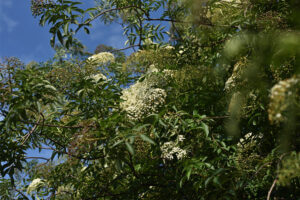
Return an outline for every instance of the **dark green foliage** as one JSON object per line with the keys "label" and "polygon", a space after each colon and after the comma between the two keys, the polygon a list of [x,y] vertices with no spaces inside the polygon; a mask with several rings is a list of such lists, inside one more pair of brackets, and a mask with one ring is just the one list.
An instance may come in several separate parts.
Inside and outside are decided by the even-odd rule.
{"label": "dark green foliage", "polygon": [[[179,199],[199,200],[233,199],[297,199],[300,195],[299,175],[300,97],[299,56],[300,52],[298,6],[297,1],[273,0],[223,1],[208,1],[196,0],[184,2],[175,0],[139,1],[118,0],[97,1],[94,8],[82,10],[78,1],[56,1],[49,4],[38,4],[33,14],[40,17],[41,26],[48,21],[52,27],[50,31],[65,47],[56,48],[57,53],[53,60],[38,64],[33,62],[24,67],[17,59],[5,60],[1,63],[1,80],[0,101],[1,115],[0,154],[1,158],[0,169],[2,177],[9,174],[13,187],[7,179],[1,178],[0,198],[17,198],[26,195],[33,197],[56,199]],[[99,45],[95,51],[98,56],[88,58],[81,45],[75,43],[74,35],[80,28],[86,28],[99,17],[104,23],[121,22],[130,45],[141,48],[126,59],[124,54],[109,46]],[[26,149],[47,149],[53,152],[47,163],[27,162]],[[164,30],[152,21],[171,21],[170,37],[173,45],[162,43]],[[155,19],[151,14],[159,10],[162,15]],[[115,61],[108,60],[111,52],[115,55]],[[20,177],[27,174],[27,178],[22,183]]]}

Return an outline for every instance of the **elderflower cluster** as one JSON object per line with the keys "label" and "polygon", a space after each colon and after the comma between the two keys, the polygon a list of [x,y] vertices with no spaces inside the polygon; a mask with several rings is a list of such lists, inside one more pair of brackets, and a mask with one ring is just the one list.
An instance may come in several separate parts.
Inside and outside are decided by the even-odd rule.
{"label": "elderflower cluster", "polygon": [[158,71],[154,66],[150,66],[147,74],[134,84],[129,87],[123,91],[122,98],[124,101],[120,104],[123,109],[127,112],[130,119],[135,120],[140,119],[145,116],[153,113],[157,113],[159,108],[164,105],[167,96],[167,92],[161,88],[166,86],[169,78],[169,76],[165,74],[161,74],[157,73]]}
{"label": "elderflower cluster", "polygon": [[147,85],[142,82],[137,82],[137,83],[133,85],[129,88],[123,91],[123,93],[122,97],[125,101],[121,103],[121,107],[127,112],[129,117],[133,120],[136,120],[141,118],[147,114],[149,114],[157,112],[159,107],[163,105],[165,101],[167,95],[165,91],[165,90],[158,88],[148,88]]}
{"label": "elderflower cluster", "polygon": [[240,81],[241,81],[242,76],[245,72],[246,68],[245,63],[245,58],[244,58],[238,62],[234,65],[234,68],[232,74],[228,79],[225,84],[225,90],[229,91],[236,87],[239,82]]}
{"label": "elderflower cluster", "polygon": [[179,142],[183,142],[185,139],[184,135],[178,135],[178,140]]}
{"label": "elderflower cluster", "polygon": [[108,78],[104,75],[100,73],[97,74],[88,76],[87,79],[93,79],[91,80],[95,83],[98,83],[100,81],[106,81],[107,79]]}
{"label": "elderflower cluster", "polygon": [[38,178],[36,179],[34,179],[30,184],[27,189],[27,193],[30,194],[37,189],[39,189],[37,188],[44,184],[44,181],[42,179]]}
{"label": "elderflower cluster", "polygon": [[174,50],[175,48],[175,47],[168,45],[164,47],[164,49],[169,50]]}
{"label": "elderflower cluster", "polygon": [[[175,155],[177,159],[180,160],[186,157],[187,153],[187,151],[183,149],[182,149],[174,142],[172,141],[164,143],[161,147],[162,155],[161,154],[162,159],[167,160],[173,160],[174,158]],[[179,140],[179,141],[183,141],[184,139],[184,137],[180,137]]]}
{"label": "elderflower cluster", "polygon": [[252,142],[253,142],[258,139],[262,139],[263,138],[263,134],[260,133],[256,135],[253,135],[251,131],[250,133],[248,133],[242,137],[239,141],[237,145],[239,148],[244,147],[245,147],[246,144]]}
{"label": "elderflower cluster", "polygon": [[299,83],[300,83],[299,79],[295,78],[291,78],[286,80],[281,81],[272,87],[271,91],[270,98],[271,99],[268,111],[269,116],[268,116],[271,123],[276,123],[281,122],[285,119],[284,118],[282,113],[288,108],[291,102],[291,97],[293,97],[293,88]]}
{"label": "elderflower cluster", "polygon": [[102,52],[97,54],[96,54],[88,58],[88,60],[101,64],[105,64],[112,63],[115,61],[115,58],[113,54],[109,52]]}

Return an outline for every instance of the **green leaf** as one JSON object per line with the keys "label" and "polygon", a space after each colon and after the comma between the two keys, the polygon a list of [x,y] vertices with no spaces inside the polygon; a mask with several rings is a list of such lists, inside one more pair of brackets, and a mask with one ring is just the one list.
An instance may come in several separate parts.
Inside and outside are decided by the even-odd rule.
{"label": "green leaf", "polygon": [[96,8],[92,7],[93,8],[89,8],[85,10],[85,13],[91,11],[96,10]]}
{"label": "green leaf", "polygon": [[111,146],[111,148],[112,148],[118,145],[124,141],[122,140],[120,140],[118,141]]}
{"label": "green leaf", "polygon": [[61,30],[57,30],[57,36],[61,44],[63,45],[64,43],[63,37],[60,31]]}
{"label": "green leaf", "polygon": [[51,157],[50,158],[52,162],[57,154],[57,152],[53,151]]}
{"label": "green leaf", "polygon": [[145,124],[141,126],[139,126],[136,128],[133,129],[137,132],[139,132],[145,128],[152,125],[149,124]]}
{"label": "green leaf", "polygon": [[134,150],[131,144],[127,142],[125,142],[125,146],[126,144],[127,149],[130,153],[130,154],[134,155]]}
{"label": "green leaf", "polygon": [[160,118],[159,120],[159,124],[160,124],[165,127],[167,127],[167,126]]}
{"label": "green leaf", "polygon": [[50,89],[56,91],[56,88],[54,86],[50,85],[45,85],[44,87],[48,89]]}
{"label": "green leaf", "polygon": [[84,27],[84,31],[88,34],[90,34],[90,32],[88,28],[86,27]]}
{"label": "green leaf", "polygon": [[187,175],[187,180],[191,179],[190,178],[191,172],[192,172],[192,168],[190,168],[187,170],[186,177]]}
{"label": "green leaf", "polygon": [[207,125],[203,122],[201,122],[201,127],[204,131],[204,132],[207,137],[209,134],[209,129],[208,125]]}
{"label": "green leaf", "polygon": [[63,28],[64,34],[67,35],[68,33],[69,26],[69,22],[65,24]]}
{"label": "green leaf", "polygon": [[50,39],[50,43],[51,47],[54,47],[55,43],[55,35],[52,35],[54,36]]}
{"label": "green leaf", "polygon": [[143,134],[140,135],[140,136],[142,140],[143,140],[154,145],[156,144],[154,141],[145,135]]}

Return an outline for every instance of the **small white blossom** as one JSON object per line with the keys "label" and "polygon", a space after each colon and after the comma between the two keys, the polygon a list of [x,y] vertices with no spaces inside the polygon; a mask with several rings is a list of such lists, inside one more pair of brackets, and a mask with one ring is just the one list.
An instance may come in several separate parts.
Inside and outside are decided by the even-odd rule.
{"label": "small white blossom", "polygon": [[263,138],[263,134],[261,133],[254,135],[253,134],[251,131],[249,134],[248,132],[245,136],[244,134],[244,137],[240,139],[237,145],[240,148],[244,146],[245,144],[256,140],[257,139],[261,139]]}
{"label": "small white blossom", "polygon": [[30,194],[37,189],[39,189],[37,188],[44,184],[44,181],[42,179],[38,178],[36,179],[34,179],[30,184],[27,189],[27,193]]}
{"label": "small white blossom", "polygon": [[186,157],[187,153],[187,151],[177,146],[175,142],[171,141],[172,142],[167,142],[162,145],[161,148],[162,153],[161,157],[165,160],[173,160],[175,155],[179,161],[180,160]]}
{"label": "small white blossom", "polygon": [[281,119],[282,117],[281,113],[277,113],[275,117],[278,119]]}
{"label": "small white blossom", "polygon": [[172,50],[176,49],[172,46],[169,45],[164,47],[166,50]]}
{"label": "small white blossom", "polygon": [[147,72],[149,73],[156,72],[160,71],[155,67],[156,66],[152,64],[151,66],[150,64],[148,71]]}
{"label": "small white blossom", "polygon": [[106,64],[115,62],[115,58],[113,54],[109,52],[102,52],[97,54],[96,54],[88,58],[88,60],[99,63],[100,64]]}
{"label": "small white blossom", "polygon": [[252,137],[252,132],[249,133],[244,136],[244,138],[247,140]]}
{"label": "small white blossom", "polygon": [[92,75],[87,77],[87,79],[91,79],[94,81],[92,82],[98,83],[100,80],[105,81],[107,80],[107,77],[100,73],[98,74]]}
{"label": "small white blossom", "polygon": [[178,140],[179,142],[183,142],[185,139],[186,138],[182,135],[178,135]]}

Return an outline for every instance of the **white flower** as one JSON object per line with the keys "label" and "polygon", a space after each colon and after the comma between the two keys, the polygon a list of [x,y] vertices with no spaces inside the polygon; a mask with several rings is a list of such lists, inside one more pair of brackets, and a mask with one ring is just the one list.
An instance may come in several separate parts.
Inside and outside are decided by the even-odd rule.
{"label": "white flower", "polygon": [[125,101],[121,103],[121,107],[128,113],[132,120],[133,119],[139,119],[145,115],[157,112],[159,107],[165,103],[165,99],[167,95],[165,91],[163,89],[157,88],[148,88],[147,85],[142,84],[142,82],[137,82],[137,83],[133,85],[129,88],[123,91],[123,93],[122,97]]}
{"label": "white flower", "polygon": [[115,60],[115,58],[113,54],[109,52],[103,52],[96,54],[88,58],[88,60],[99,63],[100,64],[104,64],[113,63]]}
{"label": "white flower", "polygon": [[107,77],[100,73],[98,74],[92,75],[87,77],[87,79],[92,79],[94,83],[95,82],[96,83],[100,81],[100,80],[104,81],[107,80]]}
{"label": "white flower", "polygon": [[278,119],[281,119],[282,117],[281,113],[277,113],[275,117]]}
{"label": "white flower", "polygon": [[42,179],[38,178],[36,179],[34,179],[30,184],[27,189],[27,193],[30,194],[37,189],[44,184],[44,181]]}
{"label": "white flower", "polygon": [[172,50],[176,49],[172,46],[169,45],[164,47],[166,50]]}
{"label": "white flower", "polygon": [[175,142],[171,141],[172,142],[167,142],[162,145],[161,148],[162,153],[161,157],[165,160],[173,160],[175,155],[179,161],[180,160],[186,157],[187,153],[186,150],[182,149],[181,148],[177,146]]}
{"label": "white flower", "polygon": [[229,90],[234,87],[235,87],[235,83],[234,78],[232,75],[231,77],[229,77],[225,84],[225,88],[224,89],[228,91]]}
{"label": "white flower", "polygon": [[147,72],[149,73],[156,72],[160,71],[155,67],[156,66],[152,64],[151,66],[150,64],[148,71]]}
{"label": "white flower", "polygon": [[[127,112],[129,117],[133,120],[137,120],[150,114],[158,112],[158,110],[165,102],[167,95],[166,91],[160,87],[165,86],[167,81],[165,76],[161,76],[161,75],[154,72],[149,72],[144,76],[142,81],[138,81],[127,89],[123,90],[122,98],[125,102],[121,102],[120,106]],[[154,66],[150,66],[150,70],[152,67],[152,71],[156,71]]]}
{"label": "white flower", "polygon": [[271,99],[268,111],[270,123],[277,123],[281,122],[285,120],[285,117],[281,114],[290,106],[291,102],[291,99],[295,96],[295,92],[294,92],[296,88],[299,88],[299,78],[295,77],[292,77],[292,78],[281,81],[280,81],[275,85],[271,88],[270,95],[270,99]]}
{"label": "white flower", "polygon": [[181,142],[185,140],[185,137],[182,135],[178,135],[178,141]]}
{"label": "white flower", "polygon": [[244,137],[240,139],[237,145],[240,148],[251,142],[258,140],[256,139],[261,139],[263,138],[263,134],[261,133],[253,135],[253,134],[254,133],[250,132],[245,135],[244,136]]}

